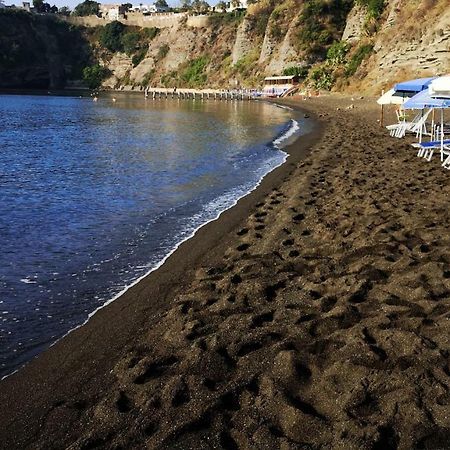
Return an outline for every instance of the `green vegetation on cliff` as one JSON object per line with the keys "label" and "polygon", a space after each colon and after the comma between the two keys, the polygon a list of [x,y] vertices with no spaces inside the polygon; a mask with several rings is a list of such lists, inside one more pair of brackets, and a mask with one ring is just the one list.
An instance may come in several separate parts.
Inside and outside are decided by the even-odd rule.
{"label": "green vegetation on cliff", "polygon": [[132,57],[132,62],[133,66],[137,66],[144,58],[148,50],[150,41],[154,39],[159,32],[159,28],[141,28],[134,26],[127,26],[118,21],[114,21],[102,27],[97,27],[94,38],[100,45],[111,53],[122,52]]}
{"label": "green vegetation on cliff", "polygon": [[104,79],[108,77],[111,72],[106,68],[97,64],[96,65],[85,67],[83,70],[83,79],[88,87],[91,89],[96,89],[100,87]]}
{"label": "green vegetation on cliff", "polygon": [[42,15],[32,14],[16,9],[0,9],[0,87],[7,88],[60,88],[65,86],[67,80],[82,78],[82,71],[85,66],[89,65],[92,57],[91,48],[83,36],[80,28],[72,26],[53,15]]}
{"label": "green vegetation on cliff", "polygon": [[335,41],[340,39],[346,23],[347,16],[353,5],[353,0],[337,0],[333,1],[321,0],[308,0],[304,2],[302,11],[297,24],[298,30],[296,34],[298,48],[311,58],[325,58],[329,46]]}

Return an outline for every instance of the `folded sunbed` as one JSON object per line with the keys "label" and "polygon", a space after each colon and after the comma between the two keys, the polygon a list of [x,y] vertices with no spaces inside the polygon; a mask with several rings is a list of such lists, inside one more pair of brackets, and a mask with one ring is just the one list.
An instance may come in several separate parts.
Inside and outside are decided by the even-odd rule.
{"label": "folded sunbed", "polygon": [[411,144],[415,147],[419,149],[417,156],[422,157],[428,161],[430,161],[436,149],[442,149],[442,161],[444,154],[448,154],[449,156],[443,163],[444,168],[450,168],[450,139],[442,141],[441,140],[425,142]]}

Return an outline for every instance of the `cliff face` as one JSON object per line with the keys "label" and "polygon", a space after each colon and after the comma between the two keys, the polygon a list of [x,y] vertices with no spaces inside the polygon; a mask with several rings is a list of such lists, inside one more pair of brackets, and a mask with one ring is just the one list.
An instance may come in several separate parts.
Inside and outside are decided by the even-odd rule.
{"label": "cliff face", "polygon": [[99,34],[107,22],[97,18],[71,18],[69,24],[47,17],[18,14],[11,20],[0,13],[0,87],[56,87],[64,85],[66,79],[80,78],[81,68],[96,61],[110,69],[111,74],[103,83],[104,87],[143,90],[146,86],[187,87],[256,87],[266,75],[280,75],[287,69],[309,74],[306,82],[315,87],[353,92],[376,93],[401,79],[445,73],[450,71],[450,10],[447,0],[386,0],[383,7],[373,10],[374,3],[366,0],[336,0],[332,2],[317,0],[261,0],[249,7],[246,13],[197,16],[178,15],[142,18],[132,16],[125,23],[130,31],[152,29],[157,31],[145,45],[122,53],[105,49],[100,42]]}
{"label": "cliff face", "polygon": [[[315,83],[319,86],[343,91],[375,94],[399,80],[446,73],[450,71],[450,11],[448,0],[386,0],[383,8],[375,12],[370,9],[374,2],[347,0],[334,1],[334,6],[327,6],[327,2],[314,2],[307,0],[287,0],[276,2],[268,0],[262,0],[250,7],[244,16],[233,19],[227,16],[204,21],[201,26],[194,27],[184,23],[165,27],[150,46],[145,59],[135,68],[130,67],[124,84],[119,76],[114,79],[116,86],[127,84],[137,90],[146,85],[182,86],[187,84],[183,75],[189,62],[204,57],[208,60],[204,68],[205,84],[215,87],[252,86],[261,82],[265,75],[281,75],[287,68],[307,66],[319,67],[324,78],[330,77],[331,83]],[[333,42],[347,42],[346,57],[337,65],[328,61],[327,52]],[[158,49],[167,44],[170,50],[164,58],[158,57]],[[116,66],[105,61],[112,71],[116,71]]]}
{"label": "cliff face", "polygon": [[88,64],[90,56],[90,49],[79,30],[50,16],[42,16],[34,15],[18,10],[6,10],[0,9],[0,88],[33,88],[44,89],[65,87],[67,79],[80,78],[81,68]]}
{"label": "cliff face", "polygon": [[376,93],[395,82],[407,79],[445,74],[450,72],[450,6],[448,0],[443,0],[411,2],[407,0],[393,0],[388,3],[380,23],[380,27],[373,40],[374,44],[373,53],[363,66],[354,83],[353,88]]}

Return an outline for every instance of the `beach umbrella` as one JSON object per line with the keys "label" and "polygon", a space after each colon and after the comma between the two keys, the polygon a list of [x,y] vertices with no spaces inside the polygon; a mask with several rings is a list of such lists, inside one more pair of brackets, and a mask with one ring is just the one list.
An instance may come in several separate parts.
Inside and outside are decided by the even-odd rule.
{"label": "beach umbrella", "polygon": [[412,80],[405,81],[400,83],[397,83],[394,87],[395,92],[401,92],[407,94],[413,94],[422,91],[428,87],[436,77],[428,77],[426,78],[420,78]]}
{"label": "beach umbrella", "polygon": [[381,97],[378,98],[377,103],[381,106],[381,110],[380,125],[383,126],[384,112],[384,105],[401,105],[410,97],[404,93],[396,92],[393,88],[385,93],[383,90]]}
{"label": "beach umbrella", "polygon": [[412,97],[406,100],[403,104],[403,109],[414,109],[437,108],[450,108],[450,98],[440,98],[432,97],[429,89],[425,89]]}
{"label": "beach umbrella", "polygon": [[376,102],[380,105],[388,105],[393,104],[398,105],[402,105],[409,97],[397,92],[393,89],[390,89],[390,90],[383,94]]}
{"label": "beach umbrella", "polygon": [[376,102],[381,105],[381,118],[380,122],[383,126],[384,105],[391,104],[395,104],[400,106],[404,104],[407,99],[413,96],[417,93],[427,88],[431,82],[436,78],[434,77],[430,77],[426,78],[421,78],[398,83],[390,90],[381,96]]}
{"label": "beach umbrella", "polygon": [[437,97],[450,99],[450,76],[445,76],[434,79],[431,83],[428,88],[429,92],[432,97]]}
{"label": "beach umbrella", "polygon": [[[441,108],[441,141],[443,141],[443,137],[442,133],[443,129],[443,108],[450,108],[450,98],[438,98],[430,96],[430,89],[425,89],[415,95],[409,99],[402,105],[405,110],[412,109],[418,109],[422,110],[428,108],[432,108],[432,119],[431,130],[435,130],[434,129],[435,122],[434,119],[434,108]],[[431,133],[431,140],[433,140],[433,131]],[[420,143],[422,140],[422,135],[420,135]]]}

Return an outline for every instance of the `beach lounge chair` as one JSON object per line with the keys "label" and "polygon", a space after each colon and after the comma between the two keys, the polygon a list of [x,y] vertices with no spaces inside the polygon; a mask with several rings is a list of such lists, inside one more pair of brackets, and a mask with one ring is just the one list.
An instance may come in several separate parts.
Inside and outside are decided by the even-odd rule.
{"label": "beach lounge chair", "polygon": [[[392,137],[403,138],[407,132],[414,133],[418,136],[427,134],[426,122],[430,113],[432,109],[428,109],[425,113],[420,112],[414,117],[412,121],[405,121],[397,123],[398,124],[388,125],[386,128],[389,130]],[[400,116],[397,117],[400,118]]]}
{"label": "beach lounge chair", "polygon": [[[428,161],[431,161],[433,155],[435,150],[441,150],[443,147],[442,158],[443,161],[443,155],[448,153],[450,156],[450,139],[443,141],[439,140],[427,142],[414,143],[412,147],[419,148],[417,156],[422,157]],[[449,159],[448,157],[446,161]]]}
{"label": "beach lounge chair", "polygon": [[446,169],[450,170],[450,154],[449,154],[443,163],[442,166]]}

